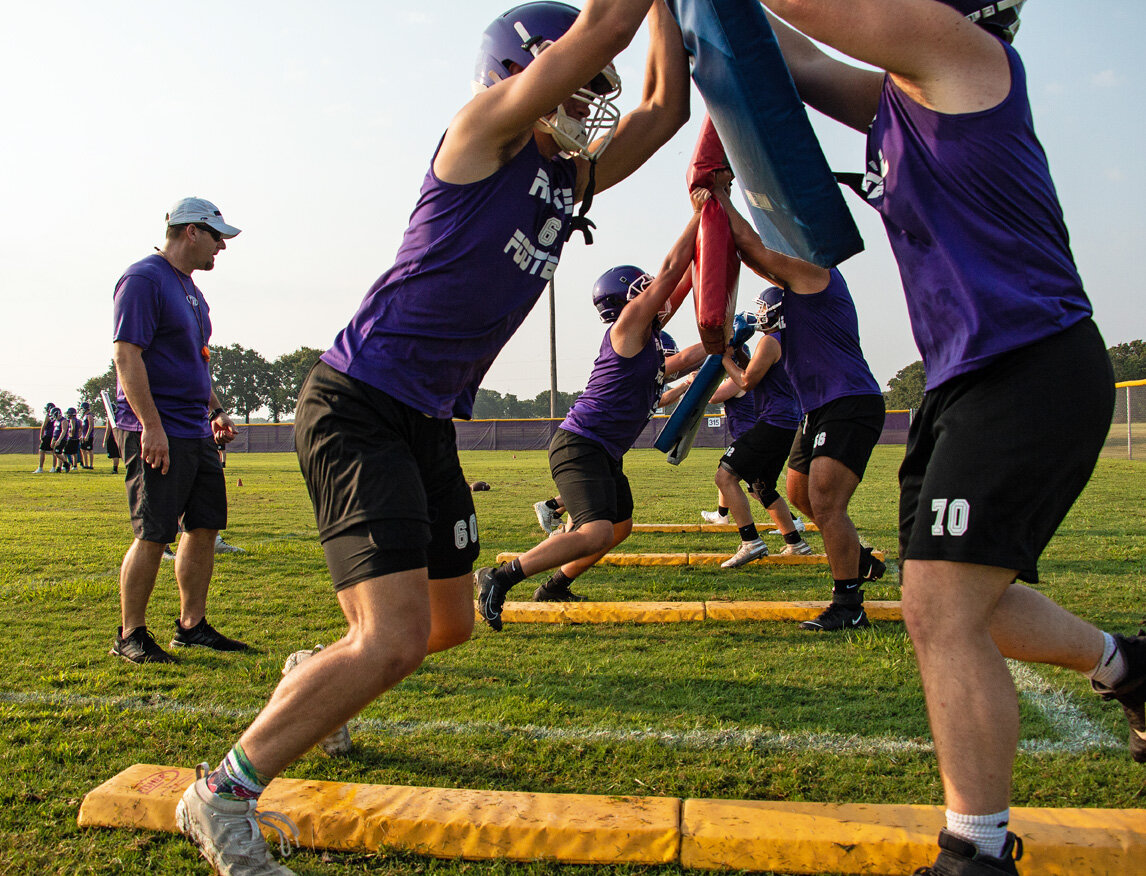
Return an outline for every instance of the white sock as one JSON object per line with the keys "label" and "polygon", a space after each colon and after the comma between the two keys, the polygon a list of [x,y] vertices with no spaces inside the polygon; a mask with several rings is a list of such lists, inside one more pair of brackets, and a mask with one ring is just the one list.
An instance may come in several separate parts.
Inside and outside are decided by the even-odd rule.
{"label": "white sock", "polygon": [[997,813],[985,815],[966,815],[946,810],[947,829],[952,833],[973,843],[980,853],[994,857],[1001,857],[1005,845],[1009,820],[1009,808]]}
{"label": "white sock", "polygon": [[1103,653],[1095,667],[1087,676],[1098,684],[1111,688],[1118,684],[1125,676],[1127,669],[1123,655],[1112,635],[1104,631],[1104,648]]}

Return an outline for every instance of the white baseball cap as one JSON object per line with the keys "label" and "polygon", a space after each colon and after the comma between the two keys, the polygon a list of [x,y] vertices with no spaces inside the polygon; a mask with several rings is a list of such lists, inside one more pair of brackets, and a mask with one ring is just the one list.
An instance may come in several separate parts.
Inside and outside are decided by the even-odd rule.
{"label": "white baseball cap", "polygon": [[231,239],[240,234],[241,230],[224,222],[221,213],[215,205],[205,199],[193,197],[189,197],[176,202],[166,217],[167,226],[199,223],[207,225],[219,232],[224,239]]}

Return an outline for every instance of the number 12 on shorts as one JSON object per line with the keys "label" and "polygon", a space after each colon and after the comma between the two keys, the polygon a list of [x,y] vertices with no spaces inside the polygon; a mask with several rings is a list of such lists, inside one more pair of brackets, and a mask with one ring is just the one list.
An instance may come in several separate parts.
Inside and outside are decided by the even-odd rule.
{"label": "number 12 on shorts", "polygon": [[970,505],[966,499],[958,499],[934,498],[931,504],[931,509],[935,515],[931,530],[932,535],[941,537],[945,535],[962,536],[967,531],[969,519]]}

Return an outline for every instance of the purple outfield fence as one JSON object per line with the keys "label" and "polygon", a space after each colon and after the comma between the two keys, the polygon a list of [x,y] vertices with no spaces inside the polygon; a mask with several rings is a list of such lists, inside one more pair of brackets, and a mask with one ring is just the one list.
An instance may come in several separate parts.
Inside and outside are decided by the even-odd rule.
{"label": "purple outfield fence", "polygon": [[[482,420],[454,422],[459,450],[545,450],[561,421],[557,419],[530,419],[526,420]],[[237,425],[237,437],[228,447],[228,452],[293,452],[293,423]],[[34,454],[38,452],[38,427],[10,427],[0,429],[0,453]],[[725,416],[715,415],[703,419],[693,446],[698,447],[725,447],[730,443]],[[910,421],[910,411],[892,411],[887,414],[880,444],[905,444]],[[651,448],[669,418],[659,415],[651,420],[634,445],[638,448]],[[93,451],[98,455],[103,453],[103,426],[97,428]]]}

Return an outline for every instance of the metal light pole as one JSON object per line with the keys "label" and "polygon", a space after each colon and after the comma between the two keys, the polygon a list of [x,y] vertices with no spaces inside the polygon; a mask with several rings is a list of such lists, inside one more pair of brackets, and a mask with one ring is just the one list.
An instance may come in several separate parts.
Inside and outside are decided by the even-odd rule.
{"label": "metal light pole", "polygon": [[555,288],[553,279],[551,278],[548,286],[549,300],[550,356],[550,406],[549,415],[551,419],[556,418],[557,398],[557,370],[556,349]]}

